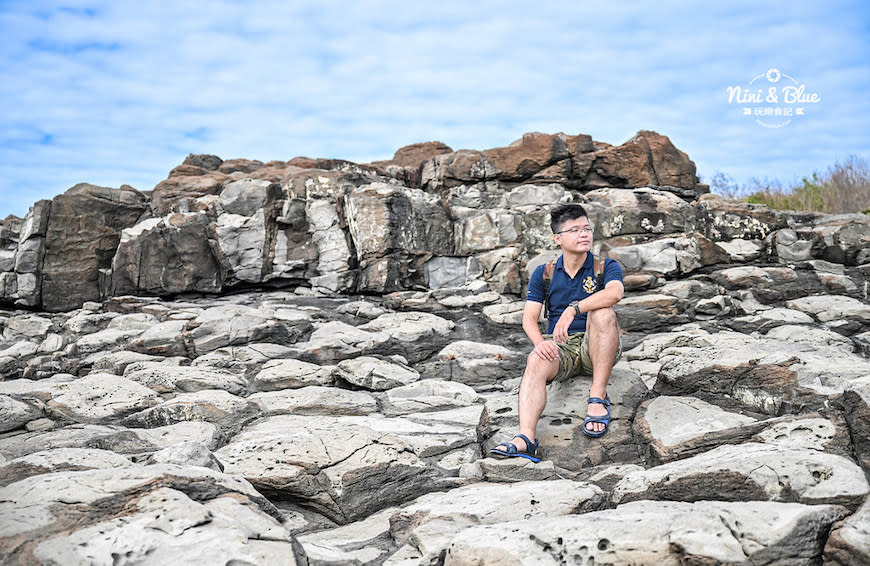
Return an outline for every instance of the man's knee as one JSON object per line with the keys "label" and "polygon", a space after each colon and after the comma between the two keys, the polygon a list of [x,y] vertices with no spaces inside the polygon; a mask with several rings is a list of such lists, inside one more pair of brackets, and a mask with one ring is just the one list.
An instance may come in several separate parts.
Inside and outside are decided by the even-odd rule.
{"label": "man's knee", "polygon": [[606,330],[612,328],[616,328],[618,323],[616,314],[613,308],[606,308],[589,311],[587,314],[590,327],[596,330]]}
{"label": "man's knee", "polygon": [[548,361],[543,359],[534,352],[532,352],[527,357],[525,377],[533,379],[542,379],[547,381],[553,377],[558,369],[559,365],[559,361]]}

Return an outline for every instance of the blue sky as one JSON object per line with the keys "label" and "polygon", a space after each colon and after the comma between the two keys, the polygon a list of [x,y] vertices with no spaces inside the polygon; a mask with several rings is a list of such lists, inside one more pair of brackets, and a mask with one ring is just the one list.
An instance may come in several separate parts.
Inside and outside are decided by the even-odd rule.
{"label": "blue sky", "polygon": [[[720,2],[580,2],[442,1],[414,4],[404,1],[284,1],[214,2],[175,0],[169,2],[0,0],[0,219],[11,213],[22,217],[34,201],[60,194],[81,181],[115,188],[125,183],[149,191],[190,153],[212,153],[226,159],[286,160],[298,155],[341,158],[359,162],[387,159],[402,145],[437,139],[456,149],[502,147],[529,131],[583,133],[610,144],[621,144],[643,128],[664,133],[695,162],[705,182],[721,171],[740,183],[767,178],[790,183],[854,154],[870,160],[870,7],[862,1]],[[776,88],[793,83],[820,97],[786,125],[766,127],[728,98],[728,86]],[[775,68],[783,78],[775,85],[762,75]]]}

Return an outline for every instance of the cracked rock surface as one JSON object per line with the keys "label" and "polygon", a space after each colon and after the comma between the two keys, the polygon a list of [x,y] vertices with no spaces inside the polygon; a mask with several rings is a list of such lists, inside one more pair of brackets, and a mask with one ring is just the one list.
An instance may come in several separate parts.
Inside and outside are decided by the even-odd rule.
{"label": "cracked rock surface", "polygon": [[[870,218],[790,213],[704,195],[688,157],[655,132],[642,132],[625,146],[595,146],[587,136],[529,134],[513,146],[478,152],[422,143],[375,165],[303,158],[272,163],[192,155],[150,194],[84,185],[33,207],[28,217],[0,225],[0,256],[17,258],[0,275],[0,531],[0,557],[8,564],[372,564],[870,564],[870,253]],[[613,419],[604,437],[591,440],[581,432],[591,378],[581,377],[548,386],[548,403],[537,430],[542,462],[490,458],[488,449],[512,437],[518,428],[517,392],[529,344],[519,324],[529,269],[553,256],[547,214],[556,201],[585,204],[599,240],[625,268],[627,295],[617,307],[625,350],[608,386]],[[92,246],[69,247],[76,269],[56,255],[44,256],[47,238],[70,238],[65,223],[93,207],[86,229],[101,229]],[[63,277],[77,279],[63,294]]]}

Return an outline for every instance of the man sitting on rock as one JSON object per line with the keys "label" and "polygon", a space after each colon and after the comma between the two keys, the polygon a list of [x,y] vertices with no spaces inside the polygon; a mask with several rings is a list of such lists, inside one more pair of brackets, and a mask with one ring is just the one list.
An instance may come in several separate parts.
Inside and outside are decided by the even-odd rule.
{"label": "man sitting on rock", "polygon": [[[550,381],[567,379],[581,374],[593,376],[583,432],[590,437],[599,437],[606,433],[610,420],[610,402],[606,390],[613,366],[622,354],[617,317],[612,307],[623,298],[622,268],[615,260],[595,261],[592,253],[593,233],[586,211],[578,204],[564,204],[551,211],[551,228],[562,252],[554,266],[541,265],[532,273],[523,314],[523,329],[534,345],[534,349],[529,356],[519,390],[519,433],[511,441],[500,444],[491,450],[493,454],[505,457],[522,457],[538,463],[538,443],[535,439],[536,426],[546,405],[546,386]],[[542,334],[537,321],[546,303],[549,334]]]}

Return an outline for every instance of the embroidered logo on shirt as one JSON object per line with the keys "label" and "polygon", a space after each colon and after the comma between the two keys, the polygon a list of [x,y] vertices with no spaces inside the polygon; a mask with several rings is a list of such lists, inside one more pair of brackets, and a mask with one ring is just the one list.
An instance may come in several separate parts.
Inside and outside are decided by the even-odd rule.
{"label": "embroidered logo on shirt", "polygon": [[591,276],[587,276],[583,282],[583,288],[586,293],[589,294],[596,292],[597,286],[595,279]]}

